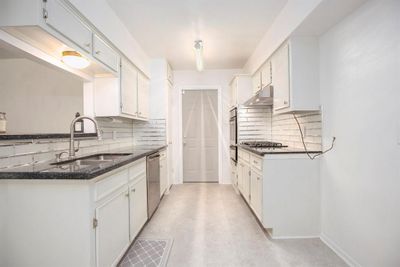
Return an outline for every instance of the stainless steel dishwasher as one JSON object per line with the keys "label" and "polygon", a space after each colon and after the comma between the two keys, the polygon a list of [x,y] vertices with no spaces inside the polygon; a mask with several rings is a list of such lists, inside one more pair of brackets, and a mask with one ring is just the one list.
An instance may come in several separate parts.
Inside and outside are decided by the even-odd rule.
{"label": "stainless steel dishwasher", "polygon": [[159,152],[147,156],[147,187],[148,195],[147,193],[148,203],[148,217],[151,218],[151,217],[158,206],[158,205],[160,201],[160,156]]}

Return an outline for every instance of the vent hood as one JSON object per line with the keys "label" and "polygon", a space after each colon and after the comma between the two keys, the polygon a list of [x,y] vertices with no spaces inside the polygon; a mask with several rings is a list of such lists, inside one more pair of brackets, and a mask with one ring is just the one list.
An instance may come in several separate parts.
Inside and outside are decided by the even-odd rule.
{"label": "vent hood", "polygon": [[271,84],[264,87],[260,90],[251,98],[244,103],[245,106],[272,106],[273,104],[273,87]]}

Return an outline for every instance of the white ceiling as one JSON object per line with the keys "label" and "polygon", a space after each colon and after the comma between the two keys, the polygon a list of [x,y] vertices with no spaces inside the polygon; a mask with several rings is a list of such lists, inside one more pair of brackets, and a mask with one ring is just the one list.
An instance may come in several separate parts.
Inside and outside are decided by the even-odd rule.
{"label": "white ceiling", "polygon": [[241,68],[252,53],[274,19],[288,0],[253,0],[249,1],[241,0],[107,0],[110,5],[145,51],[151,57],[165,57],[175,70],[195,69],[195,63],[193,47],[195,39],[202,39],[204,44],[204,53],[205,69]]}

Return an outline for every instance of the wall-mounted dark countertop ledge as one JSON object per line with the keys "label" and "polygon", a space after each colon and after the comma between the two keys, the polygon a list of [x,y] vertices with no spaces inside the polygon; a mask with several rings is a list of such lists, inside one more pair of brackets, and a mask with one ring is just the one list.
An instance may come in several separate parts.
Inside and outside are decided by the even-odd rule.
{"label": "wall-mounted dark countertop ledge", "polygon": [[[238,145],[238,147],[246,150],[252,153],[256,154],[260,156],[270,155],[279,154],[304,154],[308,153],[304,150],[295,149],[291,148],[283,147],[285,148],[278,148],[267,150],[263,149],[263,150],[251,147],[244,145]],[[317,154],[321,153],[321,151],[308,151],[309,154]]]}
{"label": "wall-mounted dark countertop ledge", "polygon": [[[131,153],[131,155],[121,157],[120,159],[105,163],[101,163],[94,165],[71,168],[65,168],[65,165],[52,165],[53,161],[32,165],[0,170],[0,180],[13,179],[38,180],[89,180],[128,164],[161,150],[165,149],[168,146],[155,147],[131,147],[133,148],[115,150],[104,152],[105,153]],[[99,154],[98,152],[93,154]]]}
{"label": "wall-mounted dark countertop ledge", "polygon": [[[46,139],[63,139],[70,138],[70,134],[68,133],[50,133],[46,134],[0,134],[0,141],[17,140],[27,140]],[[80,134],[78,133],[74,135],[77,138],[84,138],[97,137],[96,133],[86,133]]]}

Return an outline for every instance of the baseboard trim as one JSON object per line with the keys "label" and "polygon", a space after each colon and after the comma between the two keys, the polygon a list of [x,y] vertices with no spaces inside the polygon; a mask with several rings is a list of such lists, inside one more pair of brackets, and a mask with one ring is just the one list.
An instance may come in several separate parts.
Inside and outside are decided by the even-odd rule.
{"label": "baseboard trim", "polygon": [[360,264],[354,259],[350,256],[342,249],[341,249],[339,245],[338,245],[331,239],[325,235],[321,233],[320,237],[321,241],[331,249],[341,258],[350,266],[355,267],[362,267],[362,265]]}

